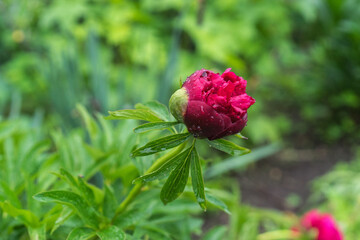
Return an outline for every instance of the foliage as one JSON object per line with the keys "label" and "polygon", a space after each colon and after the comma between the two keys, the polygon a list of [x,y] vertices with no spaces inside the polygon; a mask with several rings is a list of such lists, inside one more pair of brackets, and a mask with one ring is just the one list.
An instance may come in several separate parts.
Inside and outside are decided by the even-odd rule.
{"label": "foliage", "polygon": [[[162,126],[166,123],[171,134],[151,141],[140,147],[133,150],[130,155],[133,158],[151,155],[177,147],[174,151],[162,156],[143,175],[133,181],[139,183],[132,191],[122,205],[117,209],[116,214],[121,213],[127,206],[128,202],[132,201],[132,198],[137,195],[143,183],[168,177],[161,190],[160,197],[162,201],[165,205],[177,199],[184,192],[189,176],[191,170],[192,187],[197,201],[202,208],[206,211],[206,198],[201,163],[196,148],[196,142],[199,141],[187,131],[179,131],[175,128],[169,128],[175,124],[182,124],[181,129],[186,129],[183,122],[174,122],[166,106],[156,101],[152,101],[143,105],[137,105],[137,109],[129,109],[114,111],[109,111],[110,115],[106,118],[111,120],[118,119],[137,119],[150,122],[140,126],[149,125],[154,126],[158,125]],[[209,146],[232,155],[241,155],[249,153],[251,150],[239,146],[232,142],[224,139],[219,139],[212,141],[206,140]],[[183,150],[190,141],[191,143],[187,149]],[[157,128],[152,128],[148,130],[157,130]],[[166,121],[170,119],[170,123]]]}
{"label": "foliage", "polygon": [[[126,197],[131,195],[132,184],[134,178],[145,171],[154,158],[145,156],[143,160],[137,158],[133,160],[129,157],[137,138],[127,130],[135,125],[131,122],[123,122],[115,127],[108,121],[99,116],[94,119],[80,104],[77,108],[87,132],[76,129],[65,135],[60,130],[53,130],[47,137],[41,128],[30,128],[31,121],[22,118],[17,121],[5,121],[1,123],[1,188],[0,195],[1,221],[1,239],[17,239],[29,237],[33,239],[90,239],[98,238],[103,239],[137,239],[147,236],[153,239],[190,239],[191,234],[201,234],[202,220],[195,216],[202,210],[193,203],[193,197],[186,188],[184,197],[173,204],[168,204],[165,211],[158,196],[162,194],[171,194],[161,199],[172,199],[183,191],[186,185],[187,176],[181,181],[173,180],[174,183],[184,183],[175,196],[171,190],[159,192],[156,184],[141,193],[125,210],[120,203],[126,202]],[[193,178],[193,184],[198,202],[204,207],[205,196],[200,163],[192,147],[187,153],[191,153],[191,167],[192,176],[199,176],[202,178]],[[227,211],[227,206],[207,189],[210,206],[218,206]],[[187,229],[183,227],[184,220],[188,225]],[[188,165],[190,160],[186,160]]]}
{"label": "foliage", "polygon": [[[252,239],[263,240],[290,235],[289,229],[299,221],[293,213],[261,209],[241,204],[241,192],[229,172],[240,171],[259,160],[280,150],[280,142],[300,143],[312,146],[317,143],[347,143],[353,146],[359,139],[359,120],[360,12],[357,0],[322,0],[268,1],[264,0],[182,1],[178,0],[94,1],[80,0],[20,1],[2,0],[0,7],[0,239],[114,239],[118,238],[135,239]],[[128,108],[136,103],[158,98],[164,104],[178,84],[196,69],[205,68],[220,72],[228,67],[248,80],[248,91],[257,99],[256,108],[249,110],[249,123],[244,132],[250,141],[230,138],[235,144],[222,140],[209,142],[197,141],[193,149],[192,137],[184,133],[182,125],[175,121],[161,104],[153,101],[136,105],[136,110],[111,112],[112,119],[137,119],[116,122],[103,120],[102,114],[108,109]],[[358,156],[353,162],[340,164],[328,174],[315,181],[311,206],[318,206],[334,215],[349,240],[359,237],[358,201]],[[155,171],[148,171],[156,160],[167,154],[175,154]],[[150,148],[155,153],[147,156],[144,151],[154,139],[161,139],[166,145],[153,142]],[[208,216],[215,219],[225,216],[225,221],[212,226]],[[254,147],[252,152],[244,156],[238,156],[249,151],[237,144]],[[179,176],[172,174],[176,168],[186,169]],[[131,193],[136,193],[130,203],[125,201]],[[196,202],[208,210],[205,214]],[[184,154],[175,158],[176,150]],[[236,155],[227,158],[225,153]]]}
{"label": "foliage", "polygon": [[360,207],[359,200],[359,190],[360,186],[359,184],[360,150],[353,161],[349,163],[342,162],[337,164],[337,166],[330,172],[316,180],[313,184],[313,194],[311,199],[313,204],[319,204],[322,208],[330,210],[334,215],[336,219],[338,219],[347,239],[356,239],[360,233],[360,219],[358,215],[353,213],[358,212]]}
{"label": "foliage", "polygon": [[[257,108],[249,113],[249,121],[257,124],[248,125],[247,134],[256,143],[282,140],[281,136],[300,133],[308,133],[314,141],[331,142],[341,139],[347,141],[358,139],[356,120],[359,108],[357,93],[359,89],[359,31],[357,23],[360,16],[356,0],[336,1],[331,0],[305,1],[278,1],[274,2],[245,0],[239,1],[172,1],[162,0],[155,3],[147,0],[129,1],[90,2],[82,0],[76,2],[57,0],[46,2],[35,0],[29,8],[26,0],[16,1],[1,2],[0,23],[0,43],[4,50],[0,53],[1,107],[6,114],[11,110],[3,104],[11,101],[13,91],[24,100],[22,108],[24,112],[32,112],[36,107],[44,110],[46,114],[57,112],[62,116],[56,120],[72,125],[77,125],[68,113],[73,111],[77,102],[81,102],[90,108],[102,111],[116,108],[120,105],[126,106],[156,98],[165,104],[174,88],[174,78],[184,78],[196,69],[205,68],[222,70],[229,66],[249,80],[249,90],[257,100]],[[39,90],[49,94],[36,94]],[[68,10],[69,3],[73,7]]]}
{"label": "foliage", "polygon": [[[77,239],[80,235],[85,239],[90,239],[96,235],[102,239],[115,239],[114,234],[120,239],[125,239],[124,229],[131,229],[135,240],[144,235],[159,236],[163,239],[169,239],[170,233],[165,231],[166,227],[159,229],[154,223],[164,221],[164,225],[176,230],[176,221],[188,219],[190,231],[199,231],[199,220],[188,216],[189,211],[194,213],[198,212],[191,202],[181,202],[184,211],[179,210],[177,217],[168,222],[164,219],[170,216],[161,212],[161,205],[158,198],[154,198],[154,194],[159,192],[155,189],[141,195],[140,201],[126,211],[117,220],[116,224],[110,224],[118,204],[128,192],[132,181],[144,167],[145,162],[140,164],[136,167],[130,158],[131,144],[136,142],[135,137],[125,130],[130,128],[133,123],[125,122],[116,127],[100,118],[96,122],[82,106],[77,107],[87,128],[87,133],[77,130],[72,131],[69,135],[63,135],[62,131],[54,130],[51,134],[51,141],[37,128],[29,128],[30,121],[10,121],[1,123],[1,161],[2,165],[0,198],[1,206],[1,233],[3,239],[19,239],[28,235],[33,239],[65,239],[68,234],[68,239]],[[182,235],[190,236],[190,232],[182,232]],[[45,205],[38,201],[57,204]],[[89,140],[85,141],[86,134]],[[71,173],[64,169],[70,169]]]}
{"label": "foliage", "polygon": [[[243,167],[252,162],[250,157],[241,164],[233,157],[205,170],[205,182],[208,187],[204,188],[201,171],[203,167],[192,146],[176,157],[167,162],[154,172],[147,170],[154,159],[151,155],[133,159],[129,158],[130,152],[136,151],[129,142],[135,144],[146,136],[156,136],[149,132],[139,138],[127,130],[135,126],[133,122],[123,121],[115,127],[111,122],[105,120],[100,116],[93,118],[80,104],[77,108],[87,132],[76,129],[65,135],[60,130],[54,130],[47,136],[41,127],[29,128],[31,121],[23,118],[16,120],[2,122],[0,127],[1,159],[1,181],[0,200],[1,216],[0,235],[2,239],[79,239],[139,239],[146,236],[150,239],[191,239],[191,235],[201,235],[203,240],[224,238],[231,239],[245,238],[262,240],[274,239],[270,236],[290,236],[289,228],[297,224],[298,219],[295,215],[260,209],[240,204],[240,192],[231,178],[225,178],[222,174],[239,167]],[[203,208],[207,207],[211,214],[216,214],[215,209],[221,209],[227,213],[231,212],[229,225],[218,225],[203,232],[201,228],[203,221],[200,217],[202,210],[194,203],[196,199]],[[348,206],[348,202],[339,205],[340,201],[349,201],[329,192],[342,188],[320,186],[318,182],[316,191],[318,195],[324,193],[334,203],[325,208],[331,209],[336,213],[341,206]],[[186,170],[191,172],[193,190],[186,184],[188,175],[184,174],[184,180],[178,181],[174,175],[182,162],[187,164]],[[347,215],[341,207],[341,214],[336,215],[342,224],[347,222],[346,235],[356,234],[356,224],[349,223],[344,219]],[[278,150],[278,146],[271,146],[266,149],[254,151],[253,160]],[[140,184],[141,190],[125,208],[124,203]],[[324,177],[320,184],[332,184],[330,179]],[[194,154],[190,161],[183,158],[189,153]],[[226,141],[221,151],[230,147]],[[183,190],[182,196],[174,202],[168,203],[178,197]],[[167,204],[164,208],[158,195]],[[139,175],[143,175],[134,181],[135,185],[130,182]],[[170,181],[176,184],[169,189]],[[161,180],[169,175],[168,181]],[[180,191],[173,191],[175,185]],[[355,195],[349,195],[351,202]],[[159,186],[164,185],[161,193]],[[351,182],[349,186],[357,186]],[[141,183],[146,182],[147,186]]]}

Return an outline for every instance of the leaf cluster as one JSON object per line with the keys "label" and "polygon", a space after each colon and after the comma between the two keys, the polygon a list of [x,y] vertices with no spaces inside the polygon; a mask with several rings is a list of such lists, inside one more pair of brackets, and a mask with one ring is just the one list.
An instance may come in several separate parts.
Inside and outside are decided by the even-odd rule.
{"label": "leaf cluster", "polygon": [[[110,120],[119,119],[135,119],[150,122],[139,126],[133,130],[139,134],[139,129],[150,131],[167,128],[171,134],[151,141],[140,147],[133,150],[130,157],[139,157],[151,155],[177,147],[178,151],[158,166],[150,168],[146,174],[134,180],[134,183],[143,183],[156,180],[160,180],[167,177],[167,179],[162,188],[160,195],[161,200],[165,205],[173,201],[179,197],[186,187],[191,169],[191,181],[196,200],[203,209],[206,210],[206,197],[201,163],[196,148],[196,139],[189,133],[183,125],[183,132],[179,133],[177,128],[171,128],[172,126],[184,123],[178,122],[168,121],[170,115],[165,105],[153,101],[144,105],[137,105],[137,109],[127,110],[110,111],[109,116],[105,118]],[[211,141],[207,140],[209,146],[232,155],[241,155],[249,153],[250,150],[239,146],[227,140],[221,139]],[[188,140],[190,140],[190,145],[187,149],[183,150],[186,145]]]}

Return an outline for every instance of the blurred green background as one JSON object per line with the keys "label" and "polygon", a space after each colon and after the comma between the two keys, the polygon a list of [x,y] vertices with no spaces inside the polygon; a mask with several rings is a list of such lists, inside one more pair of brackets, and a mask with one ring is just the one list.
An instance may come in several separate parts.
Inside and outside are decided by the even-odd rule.
{"label": "blurred green background", "polygon": [[[359,165],[360,157],[354,154],[360,140],[360,2],[356,0],[195,0],[136,0],[132,1],[66,0],[0,0],[0,120],[15,123],[24,119],[30,122],[29,126],[47,133],[56,127],[68,133],[82,125],[76,106],[77,102],[84,105],[91,114],[126,108],[133,108],[134,104],[154,99],[166,104],[171,95],[188,76],[198,69],[204,68],[220,73],[228,68],[248,80],[248,93],[258,101],[249,111],[248,125],[242,133],[249,138],[246,143],[251,149],[280,143],[286,149],[266,163],[264,175],[255,165],[248,173],[261,183],[269,180],[262,177],[268,174],[273,181],[286,181],[286,171],[304,176],[296,179],[294,184],[303,185],[315,177],[328,171],[336,162],[354,160],[350,165],[343,163],[330,173],[316,182],[313,188],[316,194],[309,200],[327,205],[343,220],[358,207],[354,202],[359,202],[357,177],[349,178],[346,172],[352,172]],[[301,197],[309,194],[308,189],[289,195],[297,186],[282,193],[275,188],[270,190],[284,201],[285,206],[270,203],[268,207],[293,210],[300,205]],[[233,178],[239,179],[248,195],[256,188],[246,183],[249,176],[240,174]],[[349,233],[356,237],[357,226],[348,227]],[[254,159],[260,159],[269,154],[264,150]],[[261,206],[256,197],[247,200]],[[278,185],[284,189],[288,182]],[[230,162],[227,171],[234,166]],[[341,181],[334,183],[338,176]]]}
{"label": "blurred green background", "polygon": [[18,1],[2,0],[0,4],[0,110],[4,118],[21,113],[28,116],[38,114],[66,127],[77,125],[72,115],[75,104],[79,102],[96,111],[104,112],[109,109],[118,109],[131,106],[135,103],[153,99],[166,103],[172,92],[195,70],[205,68],[220,72],[229,67],[249,81],[248,91],[258,101],[249,114],[249,125],[245,131],[252,141],[258,144],[286,139],[307,145],[323,143],[351,143],[359,139],[360,99],[360,9],[358,0],[335,0],[267,1],[263,0],[185,1],[175,0],[143,1],[69,1],[65,0],[53,1]]}

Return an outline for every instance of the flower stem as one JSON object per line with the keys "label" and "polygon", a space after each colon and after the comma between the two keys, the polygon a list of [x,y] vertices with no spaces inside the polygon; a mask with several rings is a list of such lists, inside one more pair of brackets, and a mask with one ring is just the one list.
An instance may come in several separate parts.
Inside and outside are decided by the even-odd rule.
{"label": "flower stem", "polygon": [[[142,187],[143,187],[144,183],[137,183],[132,189],[125,199],[124,200],[118,207],[115,212],[115,214],[112,220],[113,223],[118,216],[118,215],[125,211],[128,206],[141,191]],[[155,161],[154,164],[144,173],[146,174],[150,173],[156,170],[167,161],[172,158],[178,154],[183,150],[186,145],[186,142],[185,142],[172,151],[166,154]]]}

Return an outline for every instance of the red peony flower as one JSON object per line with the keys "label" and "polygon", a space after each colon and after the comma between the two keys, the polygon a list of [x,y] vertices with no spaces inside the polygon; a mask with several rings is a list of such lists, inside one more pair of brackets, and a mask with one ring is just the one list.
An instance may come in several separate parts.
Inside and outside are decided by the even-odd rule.
{"label": "red peony flower", "polygon": [[246,94],[246,87],[247,81],[230,71],[230,67],[221,75],[205,69],[197,71],[187,78],[181,89],[175,92],[171,98],[169,103],[171,112],[178,121],[184,122],[187,127],[188,131],[196,137],[212,140],[220,138],[240,132],[245,126],[247,122],[247,110],[251,105],[255,103],[255,99]]}
{"label": "red peony flower", "polygon": [[306,230],[315,229],[317,232],[317,236],[316,240],[342,240],[344,239],[341,232],[337,226],[336,223],[330,214],[322,214],[320,213],[316,210],[311,210],[302,217],[301,223],[302,227],[306,229]]}

